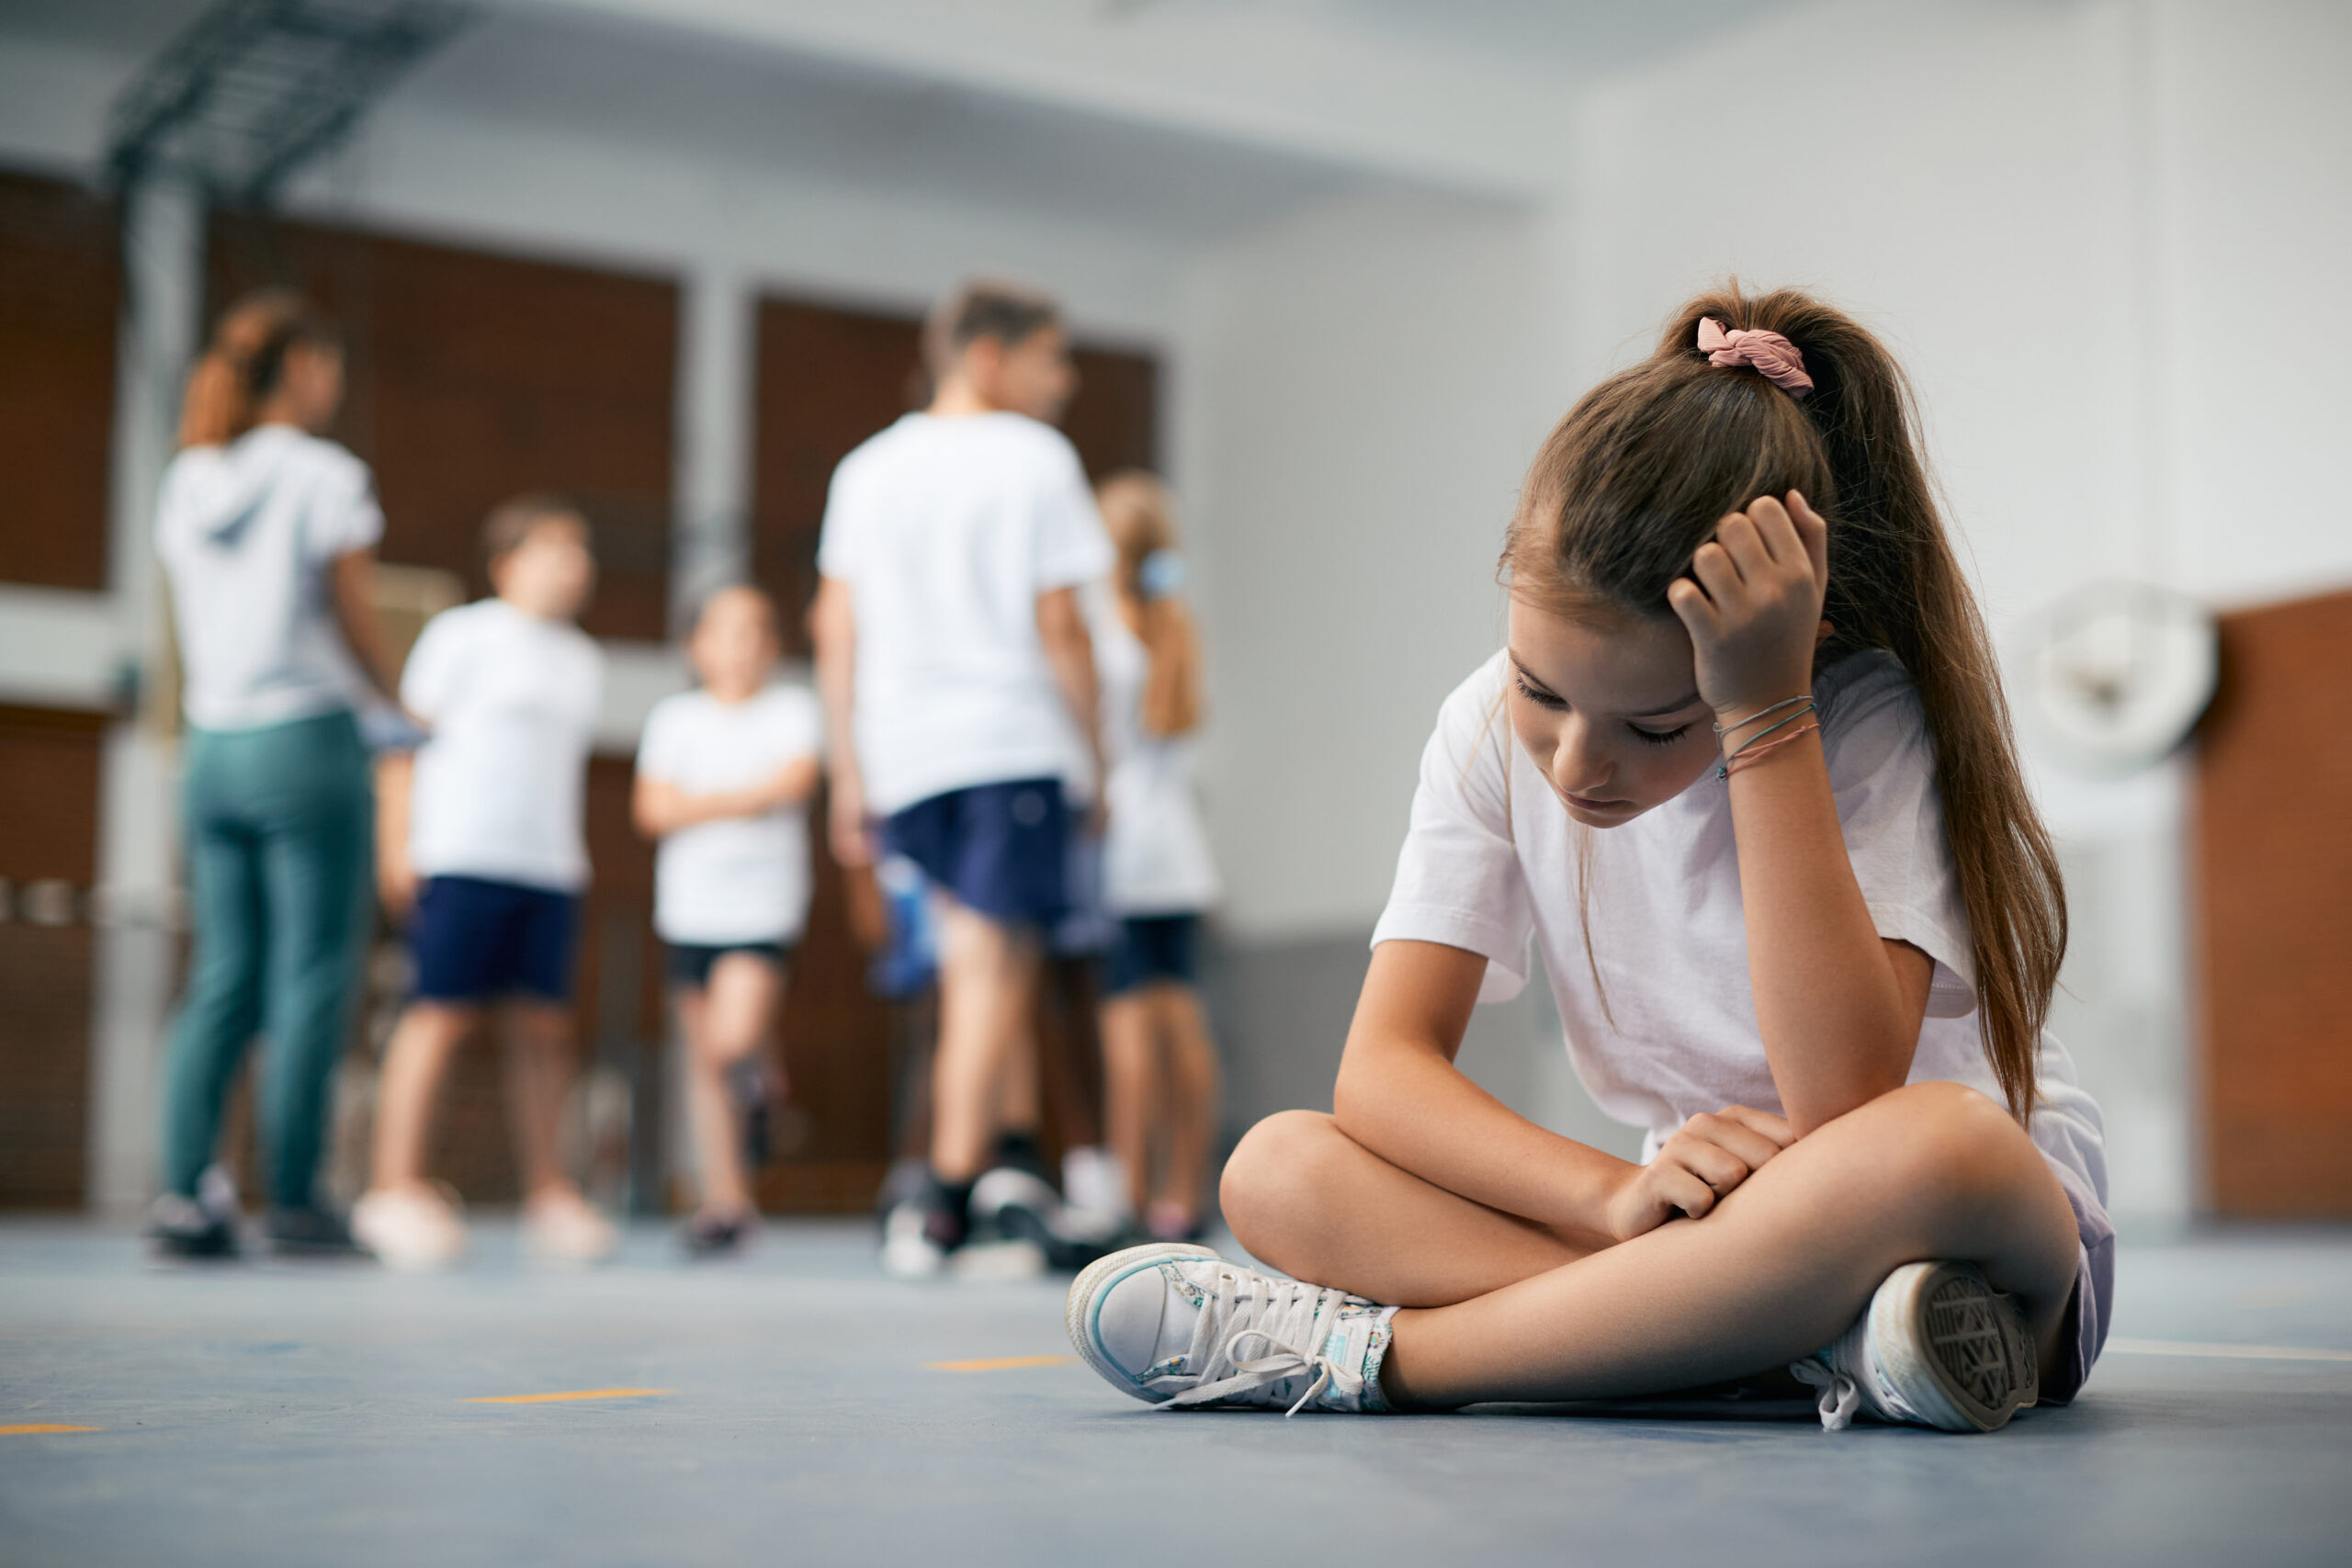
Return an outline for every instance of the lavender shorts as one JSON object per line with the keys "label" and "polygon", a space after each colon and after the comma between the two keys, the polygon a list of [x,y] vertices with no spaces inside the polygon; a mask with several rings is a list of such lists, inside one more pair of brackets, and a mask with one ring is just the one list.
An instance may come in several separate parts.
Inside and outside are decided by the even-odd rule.
{"label": "lavender shorts", "polygon": [[2102,1203],[2080,1174],[2054,1158],[2049,1164],[2075,1215],[2078,1235],[2077,1278],[2056,1363],[2040,1368],[2040,1404],[2066,1404],[2079,1393],[2107,1340],[2113,1297],[2115,1231]]}

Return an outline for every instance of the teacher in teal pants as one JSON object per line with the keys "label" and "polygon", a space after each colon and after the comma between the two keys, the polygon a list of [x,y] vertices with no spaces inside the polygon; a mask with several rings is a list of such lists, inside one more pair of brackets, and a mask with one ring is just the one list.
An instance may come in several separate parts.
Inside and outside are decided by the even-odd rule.
{"label": "teacher in teal pants", "polygon": [[187,987],[168,1043],[163,1111],[163,1183],[149,1231],[162,1251],[183,1256],[225,1256],[238,1248],[237,1213],[225,1182],[209,1182],[227,1089],[251,1040],[266,1042],[255,1101],[267,1166],[269,1239],[281,1250],[350,1250],[347,1227],[317,1190],[334,1071],[345,1043],[366,937],[372,870],[372,788],[354,703],[367,685],[389,695],[394,677],[370,613],[370,570],[383,523],[368,467],[325,436],[342,403],[342,355],[334,330],[294,295],[272,291],[243,299],[224,315],[188,383],[178,452],[164,475],[157,516],[157,547],[171,586],[185,681],[184,820],[194,940]]}

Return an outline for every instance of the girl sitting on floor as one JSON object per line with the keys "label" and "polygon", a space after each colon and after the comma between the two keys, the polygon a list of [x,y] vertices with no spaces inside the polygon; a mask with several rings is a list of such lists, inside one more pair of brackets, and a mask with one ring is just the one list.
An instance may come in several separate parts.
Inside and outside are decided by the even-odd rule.
{"label": "girl sitting on floor", "polygon": [[[1589,391],[1545,441],[1506,540],[1510,638],[1442,705],[1329,1115],[1291,1111],[1255,1127],[1227,1167],[1223,1209],[1238,1239],[1289,1280],[1175,1244],[1115,1253],[1075,1281],[1067,1319],[1079,1350],[1114,1386],[1153,1403],[1367,1412],[1655,1394],[1789,1368],[1837,1427],[1857,1416],[1962,1430],[1996,1428],[2022,1405],[2071,1400],[2103,1344],[2113,1280],[2100,1115],[2044,1026],[2067,932],[2057,860],[2019,773],[1991,645],[1934,506],[1899,368],[1862,326],[1806,294],[1726,289],[1690,302],[1648,359]],[[1473,1004],[1520,989],[1535,942],[1581,1077],[1604,1110],[1649,1131],[1645,1164],[1623,1162],[1521,1119],[1453,1066]]]}

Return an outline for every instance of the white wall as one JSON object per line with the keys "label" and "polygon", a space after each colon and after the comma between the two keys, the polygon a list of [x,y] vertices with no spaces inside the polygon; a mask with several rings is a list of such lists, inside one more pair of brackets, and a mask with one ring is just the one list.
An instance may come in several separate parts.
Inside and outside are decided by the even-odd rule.
{"label": "white wall", "polygon": [[1195,460],[1186,475],[1210,671],[1209,805],[1233,929],[1250,937],[1287,937],[1368,927],[1387,890],[1420,750],[1441,699],[1498,642],[1500,619],[1494,563],[1526,461],[1551,417],[1532,316],[1541,310],[1540,245],[1528,214],[1509,208],[1385,197],[1339,204],[1230,248],[1198,269],[1184,402]]}

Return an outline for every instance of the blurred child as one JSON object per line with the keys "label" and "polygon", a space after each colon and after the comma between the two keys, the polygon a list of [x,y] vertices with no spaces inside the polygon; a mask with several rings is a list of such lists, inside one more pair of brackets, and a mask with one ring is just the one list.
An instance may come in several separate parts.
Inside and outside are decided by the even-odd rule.
{"label": "blurred child", "polygon": [[601,694],[602,654],[572,621],[591,592],[596,570],[583,517],[554,499],[526,496],[493,510],[483,529],[494,596],[444,613],[429,622],[410,656],[400,688],[404,705],[431,730],[418,752],[385,767],[380,777],[379,867],[384,900],[396,915],[409,914],[415,993],[388,1046],[379,1081],[372,1185],[353,1210],[354,1234],[391,1268],[444,1268],[463,1254],[467,1235],[458,1213],[424,1174],[433,1102],[450,1057],[494,1003],[505,1003],[507,1096],[524,1182],[526,1249],[544,1261],[589,1262],[609,1255],[617,1238],[561,1168],[557,1132],[572,1056],[571,996],[580,894],[590,877],[582,824],[585,767]]}
{"label": "blurred child", "polygon": [[[927,411],[908,414],[845,457],[831,481],[819,556],[821,586],[812,613],[820,688],[834,737],[830,829],[835,854],[847,865],[872,859],[869,816],[880,819],[882,846],[918,863],[935,890],[941,942],[941,1032],[934,1059],[930,1180],[922,1195],[886,1218],[884,1266],[898,1274],[934,1272],[967,1237],[976,1185],[990,1167],[999,1134],[1035,1123],[1034,1028],[1045,936],[1067,910],[1068,776],[1090,755],[1101,777],[1095,672],[1078,590],[1107,574],[1113,558],[1075,450],[1051,425],[1077,384],[1057,312],[1051,301],[1002,284],[964,288],[935,312],[925,348],[938,389]],[[1057,1253],[1055,1197],[1046,1182],[1008,1166],[997,1220]]]}
{"label": "blurred child", "polygon": [[639,829],[658,840],[655,928],[664,941],[688,1056],[688,1099],[701,1200],[684,1234],[688,1250],[698,1257],[734,1251],[756,1230],[757,1212],[746,1178],[746,1163],[764,1156],[766,1118],[782,1088],[765,1053],[780,1006],[791,952],[804,927],[811,888],[806,805],[818,782],[822,716],[811,693],[797,685],[769,684],[781,645],[774,603],[756,587],[725,588],[705,604],[687,647],[701,688],[665,698],[649,715],[639,752],[633,809]]}
{"label": "blurred child", "polygon": [[1197,1240],[1216,1115],[1219,1074],[1216,1048],[1197,991],[1197,941],[1201,916],[1218,897],[1218,881],[1192,789],[1192,763],[1184,741],[1201,719],[1199,651],[1192,619],[1183,604],[1171,506],[1165,487],[1150,474],[1132,470],[1111,477],[1097,496],[1118,556],[1108,609],[1097,621],[1105,742],[1113,764],[1105,795],[1110,807],[1104,858],[1104,903],[1119,923],[1108,969],[1102,1016],[1112,1144],[1126,1179],[1129,1211],[1152,1237],[1165,1241]]}

